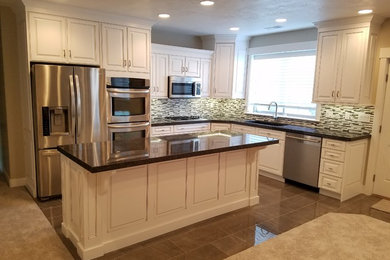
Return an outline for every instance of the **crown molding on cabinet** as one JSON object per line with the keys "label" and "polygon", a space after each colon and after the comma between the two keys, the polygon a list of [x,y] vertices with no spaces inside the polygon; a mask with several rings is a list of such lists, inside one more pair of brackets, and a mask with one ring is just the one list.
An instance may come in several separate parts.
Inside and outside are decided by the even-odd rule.
{"label": "crown molding on cabinet", "polygon": [[104,23],[108,23],[121,25],[125,25],[130,27],[134,27],[146,29],[150,29],[155,22],[151,20],[146,19],[142,19],[130,16],[125,16],[112,13],[95,11],[95,10],[88,9],[61,4],[55,4],[38,0],[22,0],[25,6],[25,11],[28,12],[30,11],[39,13],[62,16],[69,18],[73,18],[80,19],[81,17],[85,20],[98,21]]}
{"label": "crown molding on cabinet", "polygon": [[353,17],[346,18],[315,22],[314,24],[318,29],[319,32],[333,30],[331,31],[338,30],[343,30],[347,29],[363,27],[371,26],[374,28],[378,28],[379,30],[380,25],[384,22],[385,18],[377,15],[371,14],[372,15],[368,15]]}

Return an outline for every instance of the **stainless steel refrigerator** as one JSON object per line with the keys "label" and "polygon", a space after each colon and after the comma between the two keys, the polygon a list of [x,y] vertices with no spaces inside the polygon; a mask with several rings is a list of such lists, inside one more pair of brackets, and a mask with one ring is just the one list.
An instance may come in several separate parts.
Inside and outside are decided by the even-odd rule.
{"label": "stainless steel refrigerator", "polygon": [[107,137],[106,128],[105,97],[105,73],[103,69],[88,67],[65,66],[35,64],[31,66],[32,78],[33,106],[37,175],[37,189],[39,198],[46,198],[61,194],[61,176],[60,157],[59,153],[56,149],[57,146],[61,145],[101,141]]}

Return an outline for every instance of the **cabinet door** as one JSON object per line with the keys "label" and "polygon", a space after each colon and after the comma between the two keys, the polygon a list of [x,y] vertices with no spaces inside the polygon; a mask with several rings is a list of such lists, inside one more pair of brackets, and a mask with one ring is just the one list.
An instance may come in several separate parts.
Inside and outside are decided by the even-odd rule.
{"label": "cabinet door", "polygon": [[169,75],[172,76],[184,76],[185,74],[185,57],[183,56],[170,55],[169,60]]}
{"label": "cabinet door", "polygon": [[126,27],[108,24],[102,24],[102,44],[103,66],[106,70],[119,71],[127,71],[127,57],[126,34]]}
{"label": "cabinet door", "polygon": [[283,140],[279,140],[279,143],[268,146],[265,148],[260,150],[259,153],[259,169],[276,175],[281,176],[283,175],[284,150],[285,145],[285,141]]}
{"label": "cabinet door", "polygon": [[202,59],[201,62],[201,75],[200,75],[202,82],[202,97],[206,97],[210,96],[211,80],[211,64],[212,64],[210,59]]}
{"label": "cabinet door", "polygon": [[76,19],[67,19],[68,33],[68,54],[69,60],[73,63],[90,64],[99,65],[99,52],[100,52],[98,23],[94,22]]}
{"label": "cabinet door", "polygon": [[128,28],[128,61],[127,65],[129,71],[133,72],[137,72],[150,73],[150,32],[149,30],[132,28]]}
{"label": "cabinet door", "polygon": [[168,95],[168,55],[162,54],[153,54],[152,57],[152,96],[155,97],[167,97]]}
{"label": "cabinet door", "polygon": [[30,57],[32,61],[43,61],[66,62],[67,58],[66,51],[66,23],[64,18],[55,16],[31,13],[29,15],[30,48]]}
{"label": "cabinet door", "polygon": [[214,82],[213,86],[214,90],[213,97],[232,97],[232,81],[233,77],[234,57],[234,52],[235,44],[225,43],[223,44],[216,44],[215,51],[215,67]]}
{"label": "cabinet door", "polygon": [[185,68],[185,75],[191,77],[200,77],[201,63],[201,59],[199,58],[186,57]]}
{"label": "cabinet door", "polygon": [[338,82],[336,91],[336,99],[338,103],[359,103],[360,91],[364,76],[363,69],[366,56],[368,33],[368,28],[356,28],[358,29],[345,30],[342,34],[342,42],[340,68],[338,74]]}
{"label": "cabinet door", "polygon": [[340,38],[340,34],[337,30],[336,32],[330,32],[320,33],[318,39],[317,61],[316,65],[315,88],[313,101],[317,102],[334,102],[335,98],[335,94],[336,78],[339,53]]}

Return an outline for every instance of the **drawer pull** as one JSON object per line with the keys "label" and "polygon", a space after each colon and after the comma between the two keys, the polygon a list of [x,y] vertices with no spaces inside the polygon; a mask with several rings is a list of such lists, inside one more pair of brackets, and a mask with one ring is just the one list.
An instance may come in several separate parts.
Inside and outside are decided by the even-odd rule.
{"label": "drawer pull", "polygon": [[326,184],[327,186],[331,186],[333,185],[329,182],[327,182]]}
{"label": "drawer pull", "polygon": [[328,170],[333,171],[334,171],[334,169],[329,167]]}

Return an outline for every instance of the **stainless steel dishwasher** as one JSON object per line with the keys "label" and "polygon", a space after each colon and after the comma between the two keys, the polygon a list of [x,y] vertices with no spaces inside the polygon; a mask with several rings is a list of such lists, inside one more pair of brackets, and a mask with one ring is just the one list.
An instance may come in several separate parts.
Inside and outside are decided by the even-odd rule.
{"label": "stainless steel dishwasher", "polygon": [[301,134],[287,133],[286,138],[285,147],[284,162],[284,166],[283,177],[288,180],[297,181],[295,182],[302,183],[314,187],[318,187],[319,170],[320,162],[322,138],[306,135]]}

